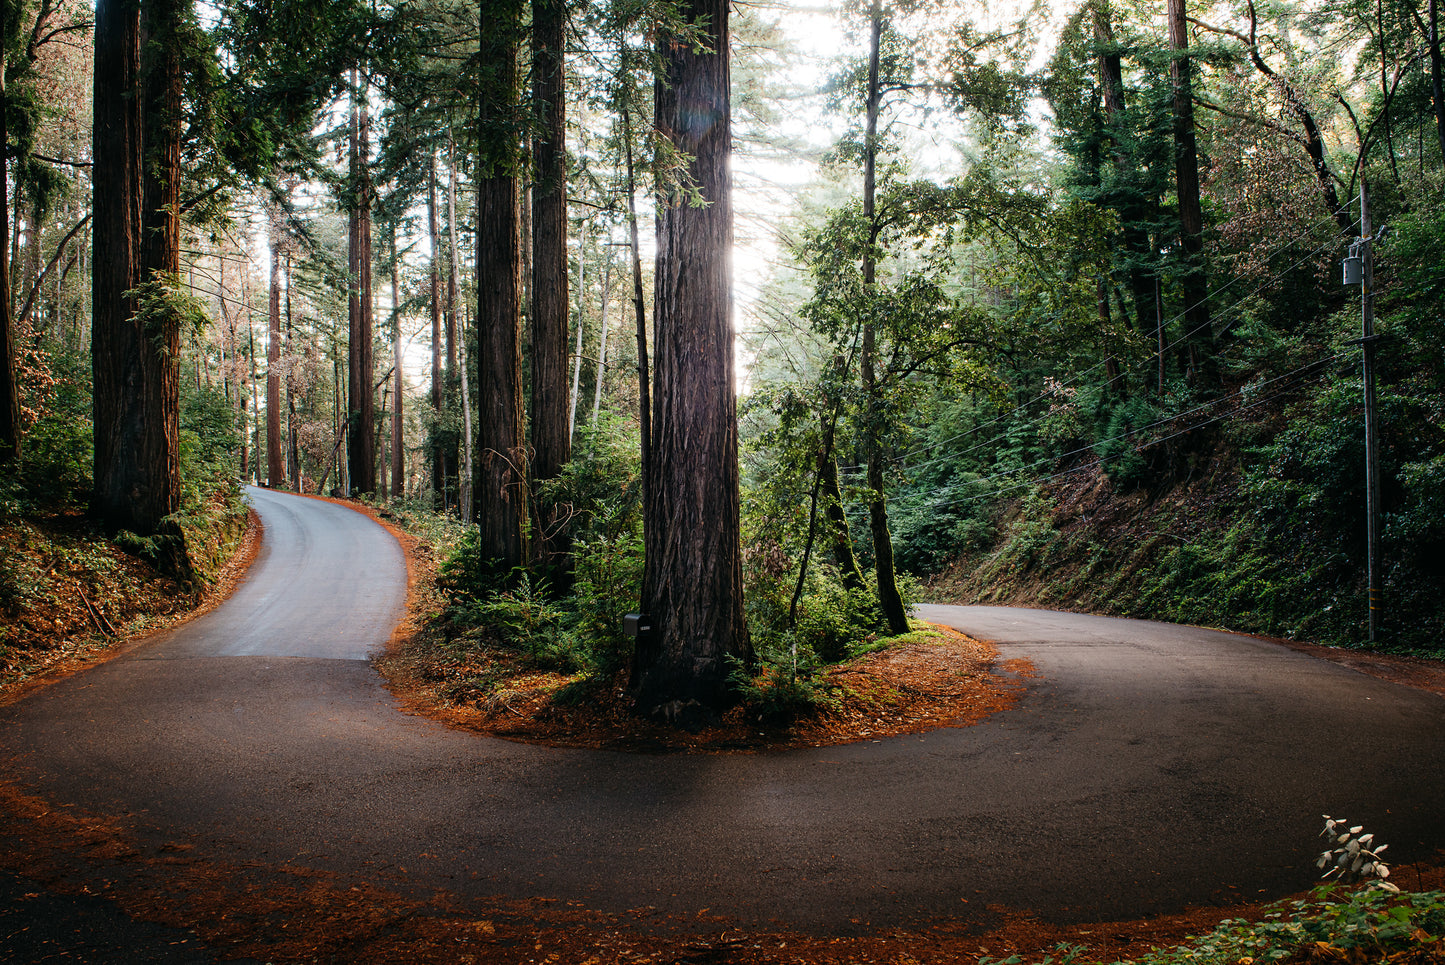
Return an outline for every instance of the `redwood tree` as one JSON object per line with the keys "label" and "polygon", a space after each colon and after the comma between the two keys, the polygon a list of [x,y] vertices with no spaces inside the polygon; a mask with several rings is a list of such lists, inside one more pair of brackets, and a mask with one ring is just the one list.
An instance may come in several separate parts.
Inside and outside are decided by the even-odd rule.
{"label": "redwood tree", "polygon": [[1189,347],[1190,365],[1194,370],[1196,380],[1206,391],[1218,387],[1218,374],[1203,251],[1203,223],[1193,109],[1192,82],[1185,0],[1168,0],[1168,26],[1170,45],[1174,52],[1171,69],[1174,106],[1173,119],[1177,197],[1181,227],[1181,244],[1185,259],[1185,270],[1181,288],[1184,302],[1185,340]]}
{"label": "redwood tree", "polygon": [[650,617],[651,631],[639,638],[631,685],[643,713],[686,720],[727,702],[728,657],[752,658],[742,605],[738,445],[730,292],[733,216],[730,187],[729,4],[724,0],[684,0],[679,11],[687,22],[700,24],[699,46],[669,35],[660,39],[661,66],[655,92],[656,129],[690,160],[685,175],[704,203],[691,203],[680,186],[665,189],[658,200],[655,284],[655,336],[650,453],[646,468],[646,558],[641,604]]}
{"label": "redwood tree", "polygon": [[348,462],[351,493],[368,494],[376,492],[375,414],[374,391],[371,214],[373,195],[369,162],[370,122],[364,83],[359,90],[354,84],[350,149],[351,213],[349,247],[349,266],[350,270],[348,379],[349,393]]}
{"label": "redwood tree", "polygon": [[189,16],[190,0],[99,0],[96,7],[93,148],[94,224],[92,349],[94,374],[94,489],[92,511],[107,528],[154,535],[179,504],[178,417],[179,314],[171,298],[179,266],[179,200],[182,91],[179,33]]}
{"label": "redwood tree", "polygon": [[[441,241],[437,212],[435,155],[428,157],[428,223],[431,252],[431,261],[429,275],[431,334],[431,399],[433,414],[439,418],[443,408],[443,385],[441,361],[442,347],[442,302],[440,276]],[[447,490],[448,475],[445,448],[436,443],[432,456],[432,480],[438,508],[448,509]]]}
{"label": "redwood tree", "polygon": [[[534,141],[533,235],[531,329],[531,431],[533,479],[540,481],[555,477],[570,457],[569,396],[567,381],[568,339],[567,204],[567,166],[565,136],[565,76],[566,0],[532,0],[533,95],[538,125]],[[538,552],[546,564],[565,551],[565,535],[538,501],[537,510]]]}
{"label": "redwood tree", "polygon": [[523,429],[520,335],[521,295],[521,251],[519,173],[521,164],[517,56],[523,33],[524,0],[490,0],[480,5],[481,45],[479,62],[476,280],[478,291],[477,327],[478,429],[474,503],[482,561],[504,573],[526,562],[524,531],[528,513],[527,466]]}
{"label": "redwood tree", "polygon": [[281,232],[273,227],[272,238],[269,289],[266,393],[267,485],[274,489],[285,488],[285,464],[282,456],[280,361],[281,329]]}

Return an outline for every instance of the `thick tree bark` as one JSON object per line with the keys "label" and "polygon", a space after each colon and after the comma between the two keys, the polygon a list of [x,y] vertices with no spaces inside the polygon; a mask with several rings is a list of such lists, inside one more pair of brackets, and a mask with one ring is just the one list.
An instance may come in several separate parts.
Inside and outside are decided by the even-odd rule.
{"label": "thick tree bark", "polygon": [[[531,415],[532,479],[538,482],[555,478],[570,457],[569,395],[567,381],[568,341],[567,182],[565,131],[565,77],[566,3],[562,0],[532,0],[533,97],[539,125],[533,144],[535,171],[532,202],[531,367]],[[537,500],[534,504],[537,561],[549,569],[565,568],[568,535],[554,513]]]}
{"label": "thick tree bark", "polygon": [[[179,507],[179,327],[176,314],[161,297],[152,299],[144,318],[134,292],[151,282],[174,282],[179,266],[179,162],[181,119],[181,76],[175,32],[189,6],[187,0],[149,0],[142,6],[122,0],[102,0],[97,4],[94,103],[93,186],[95,196],[92,336],[95,461],[92,512],[108,530],[128,529],[146,536],[174,528],[162,522]],[[173,562],[185,566],[183,550]]]}
{"label": "thick tree bark", "polygon": [[1184,303],[1185,343],[1188,347],[1195,380],[1200,389],[1210,391],[1218,387],[1219,377],[1208,300],[1207,276],[1203,261],[1203,226],[1196,142],[1194,128],[1191,69],[1185,0],[1168,0],[1168,24],[1170,44],[1174,52],[1171,69],[1174,105],[1173,120],[1177,198],[1181,225],[1181,244],[1185,262],[1181,290]]}
{"label": "thick tree bark", "polygon": [[526,561],[524,530],[528,516],[528,467],[523,430],[520,329],[521,321],[521,245],[518,171],[520,163],[516,124],[520,98],[516,67],[524,0],[495,0],[482,4],[477,201],[478,455],[474,492],[482,562],[505,574]]}
{"label": "thick tree bark", "polygon": [[659,40],[662,65],[655,91],[656,126],[690,161],[687,174],[707,204],[691,206],[675,191],[658,201],[655,282],[655,357],[651,456],[644,514],[648,517],[643,608],[651,617],[651,631],[639,638],[631,686],[643,713],[683,720],[695,719],[730,700],[728,658],[752,659],[744,615],[741,572],[739,472],[730,286],[733,227],[730,174],[729,30],[727,0],[685,0],[679,12],[689,21],[703,25],[702,51],[668,36]]}
{"label": "thick tree bark", "polygon": [[[21,452],[19,398],[15,351],[14,326],[10,286],[9,233],[9,201],[7,160],[3,146],[9,142],[4,110],[0,108],[0,467],[19,459]],[[6,54],[0,50],[0,105],[4,105],[6,96],[4,76],[7,66]]]}
{"label": "thick tree bark", "polygon": [[[891,632],[898,635],[909,630],[907,613],[898,590],[884,484],[882,443],[878,435],[878,395],[880,391],[875,370],[877,350],[875,328],[871,321],[864,321],[860,362],[865,414],[863,438],[867,468],[867,482],[870,490],[869,517],[875,560],[875,579],[880,607]],[[871,31],[867,94],[863,212],[870,234],[862,268],[864,289],[872,289],[876,282],[876,258],[874,250],[879,228],[876,219],[876,177],[877,131],[880,107],[879,62],[883,19],[879,0],[873,0],[870,13]]]}
{"label": "thick tree bark", "polygon": [[272,240],[269,287],[266,395],[267,483],[270,488],[281,489],[285,487],[285,467],[282,454],[280,358],[281,332],[281,257],[279,232],[273,232]]}
{"label": "thick tree bark", "polygon": [[[358,410],[357,387],[360,382],[359,357],[356,347],[359,340],[360,319],[359,256],[360,205],[358,200],[359,158],[359,99],[356,92],[357,71],[352,70],[350,75],[351,97],[349,121],[349,182],[353,194],[348,207],[348,241],[347,254],[348,276],[348,326],[346,423],[347,427],[348,456],[354,451],[355,425],[353,414]],[[344,495],[350,495],[352,490],[348,475],[341,472],[338,466],[338,483]]]}
{"label": "thick tree bark", "polygon": [[353,274],[349,334],[349,407],[348,461],[351,493],[372,494],[376,492],[376,427],[374,386],[371,213],[372,193],[369,159],[370,121],[366,89],[363,83],[359,88],[352,86],[356,114],[351,164],[354,216],[350,253]]}
{"label": "thick tree bark", "polygon": [[403,392],[404,388],[398,268],[399,258],[397,248],[396,227],[394,223],[391,227],[391,243],[392,253],[391,276],[393,336],[393,374],[390,434],[391,454],[391,496],[395,499],[405,498],[405,477],[404,410]]}

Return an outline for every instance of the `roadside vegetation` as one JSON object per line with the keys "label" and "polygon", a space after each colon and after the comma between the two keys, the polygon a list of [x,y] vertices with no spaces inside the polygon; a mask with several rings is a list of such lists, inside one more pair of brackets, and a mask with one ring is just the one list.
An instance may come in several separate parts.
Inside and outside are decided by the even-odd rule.
{"label": "roadside vegetation", "polygon": [[1325,815],[1323,835],[1327,845],[1316,863],[1333,882],[1320,885],[1309,896],[1271,904],[1250,918],[1226,918],[1211,931],[1173,947],[1153,949],[1146,955],[1119,961],[1093,953],[1085,944],[1061,943],[1046,954],[979,958],[979,965],[1100,965],[1106,961],[1116,965],[1250,965],[1281,962],[1302,965],[1397,963],[1404,965],[1435,965],[1445,961],[1445,891],[1431,890],[1404,891],[1390,880],[1391,871],[1383,856],[1389,845],[1376,843],[1364,827]]}
{"label": "roadside vegetation", "polygon": [[1383,963],[1406,965],[1436,965],[1445,960],[1445,892],[1434,891],[1394,893],[1367,885],[1352,889],[1321,887],[1311,897],[1271,905],[1257,920],[1225,919],[1213,930],[1173,947],[1160,948],[1142,956],[1119,960],[1096,955],[1084,944],[1062,943],[1047,953],[979,958],[979,965],[1190,965],[1255,965],[1259,963],[1289,963],[1293,965],[1361,965]]}
{"label": "roadside vegetation", "polygon": [[184,554],[177,557],[174,546],[125,531],[110,536],[86,514],[91,489],[89,381],[77,357],[65,354],[35,358],[44,364],[44,378],[33,382],[25,413],[30,422],[25,454],[14,470],[0,477],[0,690],[75,658],[97,656],[116,643],[164,625],[192,611],[213,587],[245,536],[248,516],[230,462],[239,441],[234,409],[213,393],[188,385],[183,393],[181,431],[182,504],[174,519],[182,535]]}

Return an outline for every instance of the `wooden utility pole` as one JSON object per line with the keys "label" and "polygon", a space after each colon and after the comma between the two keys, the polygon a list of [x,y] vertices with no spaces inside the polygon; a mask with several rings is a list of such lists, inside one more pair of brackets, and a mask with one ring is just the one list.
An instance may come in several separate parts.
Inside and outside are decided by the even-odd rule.
{"label": "wooden utility pole", "polygon": [[1367,189],[1362,181],[1360,197],[1361,227],[1363,385],[1365,425],[1367,519],[1367,572],[1369,611],[1368,618],[1368,635],[1372,644],[1376,639],[1381,607],[1381,593],[1379,582],[1380,503],[1374,360],[1377,338],[1374,329],[1372,232]]}

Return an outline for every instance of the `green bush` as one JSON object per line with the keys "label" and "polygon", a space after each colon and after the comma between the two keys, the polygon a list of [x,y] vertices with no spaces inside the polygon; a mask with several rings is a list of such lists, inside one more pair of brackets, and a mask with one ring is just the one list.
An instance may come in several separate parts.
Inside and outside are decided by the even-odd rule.
{"label": "green bush", "polygon": [[624,614],[635,610],[640,599],[644,558],[641,534],[633,530],[610,534],[606,516],[595,521],[596,535],[573,542],[573,594],[563,603],[571,610],[566,621],[573,637],[584,644],[589,662],[604,677],[620,670],[631,662],[633,641],[621,632],[621,619]]}
{"label": "green bush", "polygon": [[773,638],[772,645],[760,651],[756,667],[751,668],[735,657],[728,657],[731,666],[730,683],[746,708],[761,720],[779,720],[809,715],[819,710],[839,707],[838,699],[828,686],[823,673],[823,665],[807,645],[789,633]]}
{"label": "green bush", "polygon": [[93,485],[93,454],[92,407],[88,361],[77,356],[57,355],[50,360],[53,379],[46,391],[47,400],[39,419],[28,429],[22,443],[22,459],[16,478],[26,503],[46,507],[81,505],[87,501]]}
{"label": "green bush", "polygon": [[1118,490],[1125,491],[1144,485],[1149,479],[1150,465],[1140,444],[1149,441],[1150,435],[1139,431],[1157,422],[1160,418],[1160,410],[1151,402],[1141,396],[1130,396],[1106,410],[1102,425],[1101,440],[1093,447],[1103,466],[1105,472]]}

